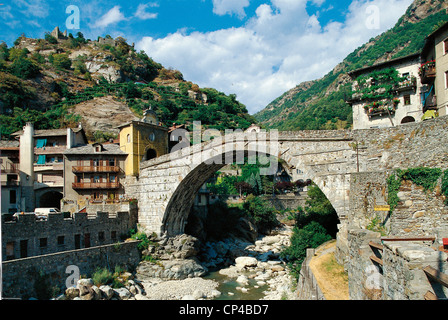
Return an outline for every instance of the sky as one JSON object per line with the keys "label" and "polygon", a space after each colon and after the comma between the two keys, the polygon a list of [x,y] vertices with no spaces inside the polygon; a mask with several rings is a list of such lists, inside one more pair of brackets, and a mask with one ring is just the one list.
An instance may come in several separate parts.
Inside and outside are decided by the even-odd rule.
{"label": "sky", "polygon": [[284,93],[302,82],[320,78],[329,72],[349,54],[372,38],[393,27],[413,1],[409,0],[149,0],[126,1],[84,0],[57,1],[29,0],[0,0],[0,41],[5,41],[10,48],[22,33],[31,38],[43,38],[46,32],[53,30],[55,26],[72,33],[82,32],[86,38],[95,39],[99,36],[123,37],[139,51],[143,50],[153,59],[165,67],[179,70],[186,80],[197,84],[203,88],[214,88],[226,94],[236,94],[238,100],[246,106],[250,114],[255,114]]}

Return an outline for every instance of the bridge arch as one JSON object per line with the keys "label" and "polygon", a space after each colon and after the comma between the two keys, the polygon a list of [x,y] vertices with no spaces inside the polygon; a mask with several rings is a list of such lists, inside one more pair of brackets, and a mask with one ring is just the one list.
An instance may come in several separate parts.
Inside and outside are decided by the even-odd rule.
{"label": "bridge arch", "polygon": [[[150,161],[142,162],[141,166],[139,200],[139,224],[149,232],[171,236],[183,233],[195,196],[202,185],[218,170],[239,158],[247,156],[255,151],[259,155],[266,155],[274,159],[282,159],[290,172],[297,168],[303,172],[306,179],[311,179],[322,191],[332,204],[340,218],[345,215],[348,205],[348,197],[349,179],[346,166],[348,161],[353,168],[353,149],[348,145],[346,137],[333,139],[323,143],[322,138],[310,139],[284,137],[280,135],[279,139],[257,140],[251,142],[246,136],[242,139],[227,139],[209,142],[196,145]],[[277,170],[277,161],[275,161],[275,170]]]}

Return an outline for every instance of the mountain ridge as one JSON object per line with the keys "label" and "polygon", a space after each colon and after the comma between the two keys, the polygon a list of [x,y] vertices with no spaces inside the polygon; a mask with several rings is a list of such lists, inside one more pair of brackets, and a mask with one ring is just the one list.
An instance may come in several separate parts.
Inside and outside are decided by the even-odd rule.
{"label": "mountain ridge", "polygon": [[117,135],[117,126],[124,122],[142,118],[144,110],[151,108],[156,112],[163,126],[170,127],[174,123],[192,126],[193,121],[201,121],[204,128],[229,129],[245,129],[255,122],[243,104],[236,100],[236,95],[227,95],[212,88],[203,88],[185,79],[180,71],[166,68],[153,60],[143,51],[138,52],[123,38],[100,37],[96,40],[85,39],[80,31],[76,36],[63,34],[56,27],[53,32],[45,34],[44,39],[31,39],[22,34],[9,49],[5,43],[0,43],[0,124],[0,133],[2,138],[8,139],[12,133],[21,129],[26,122],[33,122],[36,129],[52,129],[77,126],[80,121],[86,129],[90,141],[105,140]]}
{"label": "mountain ridge", "polygon": [[255,119],[262,125],[268,128],[273,128],[281,130],[294,130],[345,129],[350,128],[352,123],[351,107],[345,103],[346,98],[351,93],[349,72],[361,68],[381,63],[393,59],[419,52],[423,46],[425,37],[430,34],[439,23],[448,21],[448,3],[442,0],[415,0],[408,8],[405,13],[397,22],[394,27],[371,39],[366,43],[352,52],[331,71],[322,78],[301,83],[274,100],[262,110],[254,115]]}

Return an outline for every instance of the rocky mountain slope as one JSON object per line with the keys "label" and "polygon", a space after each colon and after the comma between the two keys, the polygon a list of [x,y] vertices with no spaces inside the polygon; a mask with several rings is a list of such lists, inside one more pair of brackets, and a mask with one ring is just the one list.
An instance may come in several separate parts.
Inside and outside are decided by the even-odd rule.
{"label": "rocky mountain slope", "polygon": [[392,59],[419,52],[423,46],[425,38],[438,26],[448,20],[448,2],[441,0],[415,0],[393,28],[374,38],[350,54],[330,72],[321,79],[305,82],[298,85],[270,103],[266,108],[253,116],[266,127],[284,130],[302,130],[333,129],[350,128],[352,122],[351,107],[344,101],[351,93],[349,72],[364,67],[380,63]]}
{"label": "rocky mountain slope", "polygon": [[10,49],[5,43],[0,43],[0,133],[3,139],[8,138],[10,134],[21,129],[26,121],[34,122],[37,129],[49,129],[77,125],[80,121],[86,129],[88,137],[93,141],[99,137],[108,138],[117,135],[117,125],[143,116],[143,111],[149,108],[156,110],[160,121],[169,128],[173,123],[191,125],[193,121],[202,121],[203,126],[220,129],[229,128],[247,128],[255,121],[248,113],[246,107],[237,101],[235,95],[226,95],[211,88],[201,88],[197,85],[184,79],[181,71],[164,68],[161,64],[154,61],[144,52],[138,52],[122,38],[100,37],[94,41],[85,39],[81,32],[74,36],[62,34],[57,28],[52,32],[46,34],[44,39],[31,39],[22,34]]}

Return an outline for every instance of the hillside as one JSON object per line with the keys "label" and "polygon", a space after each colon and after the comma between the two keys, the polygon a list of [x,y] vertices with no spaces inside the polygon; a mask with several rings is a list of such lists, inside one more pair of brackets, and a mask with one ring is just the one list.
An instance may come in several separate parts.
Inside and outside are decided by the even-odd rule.
{"label": "hillside", "polygon": [[448,3],[442,0],[415,0],[393,28],[374,38],[350,54],[329,73],[320,79],[299,84],[269,104],[266,108],[254,115],[258,122],[268,128],[276,128],[280,130],[309,130],[350,128],[352,123],[352,111],[350,106],[344,102],[351,93],[351,80],[347,73],[354,70],[383,62],[392,59],[419,52],[422,48],[426,37],[438,26],[448,20],[448,15],[446,11]]}
{"label": "hillside", "polygon": [[36,129],[49,129],[77,125],[80,121],[86,129],[88,138],[93,141],[103,140],[117,135],[117,126],[130,120],[142,118],[144,110],[150,107],[154,109],[163,125],[168,127],[175,123],[190,126],[193,121],[201,121],[204,127],[216,128],[220,130],[239,128],[245,129],[256,121],[249,115],[245,106],[236,100],[236,95],[226,95],[214,89],[204,88],[184,79],[181,71],[164,68],[161,64],[154,61],[144,52],[138,52],[122,38],[113,39],[109,36],[94,41],[86,39],[81,34],[64,36],[57,28],[51,33],[47,33],[44,39],[30,39],[23,35],[16,40],[13,47],[9,48],[5,43],[0,43],[0,132],[3,139],[9,138],[10,134],[21,129],[26,122],[34,122]]}

